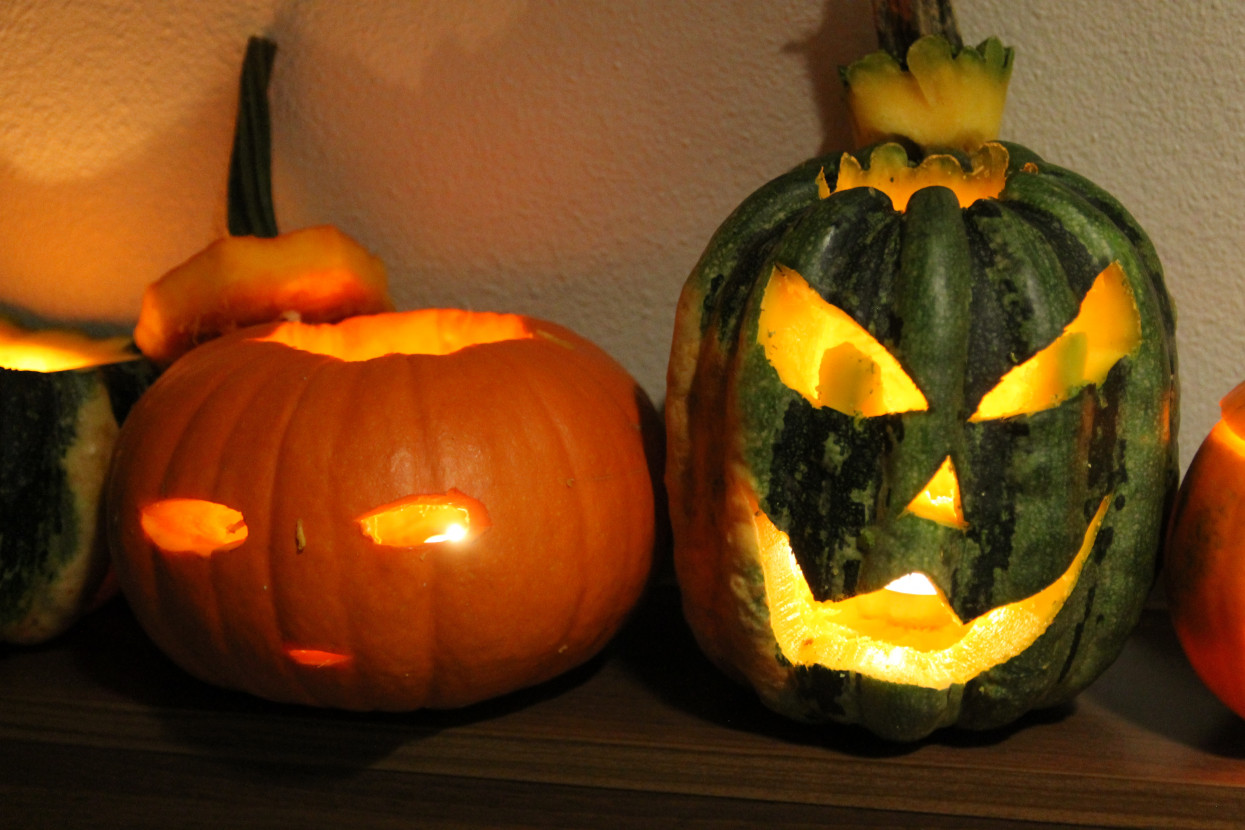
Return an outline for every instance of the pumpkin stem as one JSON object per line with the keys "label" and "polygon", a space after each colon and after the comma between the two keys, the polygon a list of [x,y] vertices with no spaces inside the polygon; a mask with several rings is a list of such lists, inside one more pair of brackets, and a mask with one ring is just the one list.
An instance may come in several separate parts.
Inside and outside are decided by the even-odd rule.
{"label": "pumpkin stem", "polygon": [[239,90],[239,100],[229,172],[227,206],[227,222],[230,235],[243,236],[276,237],[278,233],[271,188],[271,131],[267,91],[277,47],[274,41],[255,36],[249,39],[242,67]]}
{"label": "pumpkin stem", "polygon": [[905,68],[909,47],[922,36],[933,34],[942,35],[957,53],[963,44],[952,6],[952,0],[873,0],[874,23],[880,47],[896,58],[901,67]]}

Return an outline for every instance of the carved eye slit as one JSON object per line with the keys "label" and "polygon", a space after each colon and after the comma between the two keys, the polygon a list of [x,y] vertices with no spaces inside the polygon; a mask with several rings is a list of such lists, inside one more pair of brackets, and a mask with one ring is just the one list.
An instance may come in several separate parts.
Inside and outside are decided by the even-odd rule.
{"label": "carved eye slit", "polygon": [[189,553],[207,557],[215,553],[231,550],[243,544],[248,537],[248,529],[242,513],[225,505],[210,501],[190,498],[170,498],[151,503],[140,509],[140,524],[148,539],[161,550],[167,553]]}
{"label": "carved eye slit", "polygon": [[1099,274],[1083,300],[1077,315],[1058,338],[1045,348],[1008,372],[991,391],[984,396],[970,420],[974,422],[1035,413],[1057,406],[1088,384],[1100,384],[1115,364],[1135,349],[1141,340],[1140,316],[1124,271],[1116,261]]}
{"label": "carved eye slit", "polygon": [[362,532],[375,543],[391,547],[411,547],[430,544],[467,542],[477,537],[492,525],[487,511],[481,502],[455,489],[442,494],[418,494],[407,496],[371,510],[355,519]]}
{"label": "carved eye slit", "polygon": [[777,264],[762,297],[757,339],[783,383],[816,406],[831,408],[850,416],[867,417],[928,409],[927,400],[890,352],[849,315],[824,300],[795,270]]}
{"label": "carved eye slit", "polygon": [[337,652],[286,645],[284,650],[287,656],[292,662],[305,667],[318,669],[331,667],[348,663],[353,659],[350,655]]}

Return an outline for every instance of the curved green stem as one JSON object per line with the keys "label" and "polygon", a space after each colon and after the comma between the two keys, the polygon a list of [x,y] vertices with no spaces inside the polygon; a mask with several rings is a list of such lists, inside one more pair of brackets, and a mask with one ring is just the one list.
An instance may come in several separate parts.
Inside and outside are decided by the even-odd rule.
{"label": "curved green stem", "polygon": [[228,232],[234,236],[276,237],[278,233],[271,188],[271,131],[267,91],[277,48],[275,43],[263,37],[251,37],[248,42],[241,73],[238,110],[229,170],[227,210]]}

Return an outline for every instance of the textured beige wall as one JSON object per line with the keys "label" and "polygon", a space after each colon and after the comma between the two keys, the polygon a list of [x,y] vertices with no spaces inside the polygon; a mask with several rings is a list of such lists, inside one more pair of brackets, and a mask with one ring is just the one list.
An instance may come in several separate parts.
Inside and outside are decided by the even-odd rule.
{"label": "textured beige wall", "polygon": [[[817,151],[842,148],[847,140],[834,67],[873,47],[867,0],[357,0],[74,0],[6,0],[0,14],[0,305],[45,318],[124,327],[134,318],[142,286],[223,231],[224,189],[238,65],[247,34],[267,31],[281,46],[273,81],[276,198],[282,227],[337,222],[388,261],[399,306],[450,305],[521,311],[561,321],[603,344],[660,397],[674,304],[680,284],[718,222],[752,189]],[[1153,235],[1179,308],[1185,462],[1215,417],[1218,398],[1245,375],[1245,332],[1230,323],[1245,317],[1237,263],[1245,247],[1244,72],[1238,57],[1245,30],[1245,3],[1208,0],[960,0],[956,7],[967,40],[997,33],[1019,52],[1004,135],[1090,176],[1122,199]]]}

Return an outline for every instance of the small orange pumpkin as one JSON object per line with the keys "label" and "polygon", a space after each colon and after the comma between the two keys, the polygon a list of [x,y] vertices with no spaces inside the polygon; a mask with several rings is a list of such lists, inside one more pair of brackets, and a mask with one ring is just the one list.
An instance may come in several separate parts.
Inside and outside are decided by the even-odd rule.
{"label": "small orange pumpkin", "polygon": [[240,330],[199,346],[177,360],[134,408],[120,437],[108,489],[109,531],[118,579],[138,619],[155,642],[186,670],[210,682],[276,700],[363,710],[461,706],[546,680],[587,660],[610,639],[638,598],[649,574],[654,539],[654,494],[641,426],[654,413],[632,378],[599,348],[565,328],[527,317],[451,310],[427,310],[352,318],[336,324],[277,323]]}
{"label": "small orange pumpkin", "polygon": [[1245,383],[1241,383],[1221,401],[1222,416],[1201,445],[1182,481],[1170,525],[1165,553],[1165,585],[1174,626],[1188,659],[1204,683],[1233,711],[1245,718]]}

